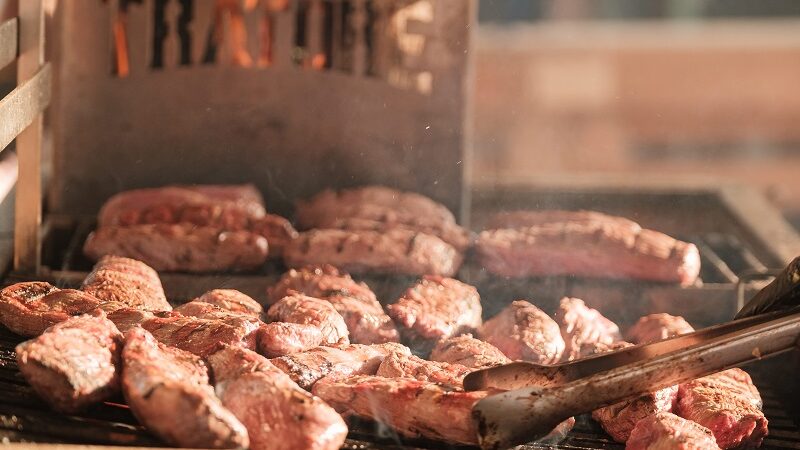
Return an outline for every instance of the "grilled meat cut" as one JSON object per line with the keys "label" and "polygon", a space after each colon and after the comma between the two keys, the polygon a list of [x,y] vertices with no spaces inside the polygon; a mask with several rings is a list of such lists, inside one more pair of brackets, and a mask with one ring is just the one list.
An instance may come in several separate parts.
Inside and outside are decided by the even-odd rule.
{"label": "grilled meat cut", "polygon": [[385,232],[369,231],[356,231],[333,229],[317,229],[302,233],[288,245],[284,252],[284,262],[288,267],[297,268],[312,265],[330,264],[352,273],[380,273],[418,275],[430,274],[446,276],[453,276],[460,267],[463,257],[455,248],[435,236],[410,230],[394,229]]}
{"label": "grilled meat cut", "polygon": [[587,306],[583,300],[575,298],[565,298],[561,299],[559,307],[555,314],[555,320],[559,324],[562,337],[565,343],[565,349],[562,358],[566,361],[577,359],[593,353],[597,345],[609,345],[622,339],[617,325],[605,317],[598,311]]}
{"label": "grilled meat cut", "polygon": [[283,356],[306,351],[317,347],[323,344],[324,338],[322,331],[315,325],[284,322],[272,322],[261,327],[258,333],[258,352],[270,358]]}
{"label": "grilled meat cut", "polygon": [[[410,217],[402,222],[397,222],[391,210],[385,207],[363,206],[358,213],[364,214],[367,218],[354,217],[344,218],[339,218],[329,223],[321,224],[315,228],[326,228],[356,231],[369,231],[384,232],[395,229],[419,232],[435,236],[455,248],[458,252],[463,253],[468,249],[472,241],[471,233],[454,222],[444,222],[424,217]],[[382,217],[382,219],[372,218],[368,217]]]}
{"label": "grilled meat cut", "polygon": [[[181,316],[180,314],[172,314],[167,316],[147,318],[138,325],[148,331],[161,343],[189,352],[204,358],[219,350],[225,345],[238,345],[255,351],[257,343],[257,336],[260,324],[249,318],[234,318],[223,320]],[[114,319],[113,313],[109,318]]]}
{"label": "grilled meat cut", "polygon": [[271,306],[267,313],[269,320],[277,322],[288,322],[315,326],[321,331],[323,338],[323,344],[349,344],[349,335],[347,327],[342,317],[331,304],[324,300],[298,294],[285,297]]}
{"label": "grilled meat cut", "polygon": [[484,341],[475,338],[470,334],[463,335],[439,341],[433,349],[430,355],[430,360],[462,365],[472,369],[481,369],[510,363],[513,362],[498,349],[492,345]]}
{"label": "grilled meat cut", "polygon": [[401,335],[417,350],[427,354],[437,341],[473,331],[482,324],[480,297],[476,288],[454,279],[437,276],[426,276],[411,287],[394,303],[388,306],[388,313],[401,329]]}
{"label": "grilled meat cut", "polygon": [[648,315],[640,318],[634,326],[630,328],[626,334],[626,338],[631,342],[638,344],[653,342],[670,338],[679,335],[691,333],[695,330],[683,317],[662,313]]}
{"label": "grilled meat cut", "polygon": [[449,391],[435,384],[418,380],[398,378],[388,378],[376,376],[357,376],[345,379],[327,377],[314,384],[313,392],[338,410],[387,424],[402,434],[411,437],[422,437],[460,444],[477,445],[477,428],[471,417],[472,407],[475,403],[485,397],[486,392],[477,391],[473,392]]}
{"label": "grilled meat cut", "polygon": [[84,254],[95,260],[105,255],[118,255],[141,260],[159,271],[207,272],[253,270],[263,265],[266,260],[268,247],[266,238],[247,231],[226,231],[218,227],[198,226],[186,223],[177,224],[151,224],[122,227],[116,226],[101,227],[89,235],[84,245]]}
{"label": "grilled meat cut", "polygon": [[693,244],[679,241],[663,233],[641,228],[637,223],[621,219],[587,220],[582,216],[576,220],[548,221],[532,226],[490,229],[480,233],[476,243],[476,252],[478,263],[494,274],[507,277],[520,277],[566,275],[589,277],[635,279],[691,285],[697,279],[700,268],[700,258],[698,248]]}
{"label": "grilled meat cut", "polygon": [[494,317],[486,321],[478,333],[480,338],[493,345],[513,360],[522,360],[544,364],[551,364],[559,361],[565,349],[565,345],[558,324],[545,313],[532,304],[524,300],[518,300],[513,302]]}
{"label": "grilled meat cut", "polygon": [[215,289],[205,293],[193,301],[209,303],[234,313],[246,314],[260,319],[263,312],[263,307],[255,300],[249,296],[237,290],[231,289]]}
{"label": "grilled meat cut", "polygon": [[49,327],[77,315],[91,311],[99,305],[100,301],[92,295],[82,291],[71,289],[59,289],[45,282],[23,282],[14,284],[0,290],[0,321],[11,331],[21,336],[30,337],[39,336]]}
{"label": "grilled meat cut", "polygon": [[737,447],[750,448],[758,447],[768,432],[768,421],[761,410],[762,400],[749,375],[741,369],[731,369],[691,381],[680,386],[677,413],[682,417],[703,425],[713,433],[719,446],[724,449]]}
{"label": "grilled meat cut", "polygon": [[281,216],[273,214],[267,214],[263,217],[258,219],[252,220],[246,230],[266,238],[269,244],[271,257],[280,258],[283,254],[284,250],[292,240],[296,239],[300,235],[297,231],[287,219]]}
{"label": "grilled meat cut", "polygon": [[450,388],[463,389],[463,377],[472,370],[462,365],[443,362],[428,361],[406,353],[395,352],[385,357],[378,368],[376,375],[389,378],[410,378],[433,383]]}
{"label": "grilled meat cut", "polygon": [[336,411],[319,398],[303,390],[284,373],[263,357],[251,351],[237,347],[227,347],[208,358],[215,377],[216,391],[223,404],[244,424],[248,431],[251,450],[337,450],[343,445],[348,430],[346,424]]}
{"label": "grilled meat cut", "polygon": [[637,223],[624,217],[614,216],[594,211],[581,210],[577,211],[557,210],[516,210],[497,213],[488,219],[486,229],[493,229],[524,228],[549,224],[570,222],[571,223],[604,223],[631,229],[639,227]]}
{"label": "grilled meat cut", "polygon": [[143,262],[133,259],[110,255],[100,258],[82,284],[82,290],[96,297],[103,302],[116,302],[124,304],[131,308],[153,311],[165,311],[173,309],[168,302],[159,278],[155,270]]}
{"label": "grilled meat cut", "polygon": [[701,425],[668,412],[660,412],[639,421],[631,433],[630,438],[627,442],[626,450],[720,450],[711,431]]}
{"label": "grilled meat cut", "polygon": [[212,320],[218,320],[232,325],[237,326],[242,322],[249,322],[257,327],[263,324],[259,318],[252,315],[234,312],[213,304],[204,302],[197,300],[193,300],[177,307],[172,311],[187,317],[193,317]]}
{"label": "grilled meat cut", "polygon": [[135,417],[151,432],[172,445],[195,448],[232,448],[247,447],[249,443],[247,431],[240,421],[222,405],[210,385],[206,366],[200,358],[182,350],[159,343],[152,335],[142,328],[134,328],[126,333],[123,351],[122,392]]}
{"label": "grilled meat cut", "polygon": [[105,400],[119,391],[120,354],[123,343],[122,335],[110,321],[106,319],[104,313],[98,311],[97,315],[82,315],[68,319],[49,328],[37,338],[21,343],[16,347],[17,361],[21,373],[41,398],[58,411],[68,413],[75,413],[92,404]]}

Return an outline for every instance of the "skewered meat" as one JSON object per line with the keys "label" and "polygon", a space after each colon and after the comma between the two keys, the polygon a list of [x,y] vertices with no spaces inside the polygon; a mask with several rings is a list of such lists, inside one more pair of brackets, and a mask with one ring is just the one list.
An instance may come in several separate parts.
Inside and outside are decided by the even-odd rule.
{"label": "skewered meat", "polygon": [[695,331],[693,327],[682,317],[678,316],[674,316],[664,313],[646,315],[639,319],[635,325],[629,329],[626,336],[628,340],[636,344],[642,344],[667,339],[679,335],[691,333]]}
{"label": "skewered meat", "polygon": [[321,331],[324,344],[345,344],[349,343],[347,327],[341,315],[327,301],[299,294],[285,297],[270,307],[267,314],[271,321],[296,323],[315,326]]}
{"label": "skewered meat", "polygon": [[475,338],[470,334],[459,336],[439,341],[431,353],[430,360],[458,364],[474,369],[479,369],[511,363],[512,361],[502,353],[499,349],[488,343]]}
{"label": "skewered meat", "polygon": [[310,265],[330,264],[353,273],[384,273],[417,275],[432,274],[446,276],[451,276],[457,272],[462,262],[462,255],[453,247],[435,236],[408,230],[394,229],[385,232],[367,231],[355,231],[331,229],[318,229],[302,233],[288,245],[284,252],[284,261],[288,267],[298,268]]}
{"label": "skewered meat", "polygon": [[83,282],[81,289],[86,292],[93,295],[103,302],[118,302],[126,305],[131,308],[153,311],[165,311],[173,309],[167,301],[163,288],[156,272],[145,263],[133,259],[109,255],[101,258],[95,265],[92,271]]}
{"label": "skewered meat", "polygon": [[263,310],[262,306],[257,301],[245,294],[237,290],[231,289],[215,289],[205,293],[193,301],[208,303],[235,313],[247,314],[257,318],[261,317]]}
{"label": "skewered meat", "polygon": [[564,350],[565,346],[558,324],[540,309],[525,300],[516,300],[494,317],[486,321],[479,331],[479,337],[496,347],[512,360],[522,360],[544,364],[551,364],[559,361]]}
{"label": "skewered meat", "polygon": [[99,300],[90,294],[72,289],[61,290],[45,282],[24,282],[14,284],[0,290],[0,321],[10,330],[19,335],[27,337],[34,337],[40,335],[49,327],[73,316],[85,313],[94,309],[100,304]]}
{"label": "skewered meat", "polygon": [[213,271],[248,270],[259,268],[266,260],[268,247],[266,238],[247,231],[225,231],[216,227],[200,227],[186,223],[178,224],[158,224],[136,225],[124,227],[114,226],[102,227],[90,234],[84,245],[84,252],[89,258],[96,259],[109,254],[125,256],[141,260],[160,271],[215,272]]}
{"label": "skewered meat", "polygon": [[392,320],[385,312],[373,293],[366,284],[356,282],[347,274],[341,273],[332,265],[304,267],[298,270],[292,269],[283,275],[276,285],[269,289],[268,296],[270,302],[276,302],[293,291],[329,301],[344,319],[350,335],[350,342],[364,344],[395,342],[399,341],[399,334]]}
{"label": "skewered meat", "polygon": [[249,443],[247,431],[235,416],[221,404],[209,383],[207,368],[200,358],[187,352],[157,342],[151,334],[141,328],[134,328],[125,334],[126,341],[122,354],[123,367],[122,376],[122,390],[127,402],[136,418],[151,432],[173,445],[195,448],[228,448],[247,447]]}
{"label": "skewered meat", "polygon": [[631,434],[626,446],[626,450],[715,450],[719,449],[710,430],[694,422],[683,419],[669,412],[661,412],[639,421]]}
{"label": "skewered meat", "polygon": [[575,220],[567,218],[563,221],[553,222],[546,221],[537,225],[514,228],[489,229],[479,235],[476,245],[478,262],[490,272],[500,276],[515,277],[562,275],[609,278],[628,278],[691,285],[698,277],[700,266],[699,251],[694,244],[679,241],[663,233],[642,228],[636,223],[619,218],[596,220],[586,220],[585,216]]}
{"label": "skewered meat", "polygon": [[768,422],[761,409],[762,401],[757,389],[748,374],[740,369],[731,369],[682,384],[679,391],[678,414],[682,417],[698,423],[710,429],[714,435],[719,446],[724,449],[738,447],[751,448],[760,446],[763,439],[768,433]]}
{"label": "skewered meat", "polygon": [[319,380],[324,377],[329,376],[336,378],[357,375],[374,375],[385,357],[394,352],[402,352],[410,355],[408,348],[396,343],[368,345],[352,344],[337,347],[319,347],[303,352],[276,358],[270,360],[274,365],[287,374],[301,387],[308,390]]}
{"label": "skewered meat", "polygon": [[345,379],[326,377],[314,385],[313,392],[338,410],[344,412],[351,412],[359,416],[385,423],[406,436],[417,437],[421,436],[453,443],[477,445],[477,430],[471,416],[472,406],[486,395],[484,391],[466,392],[460,391],[450,392],[435,384],[417,380],[397,378],[387,378],[375,376],[357,376]]}
{"label": "skewered meat", "polygon": [[567,361],[590,355],[598,344],[603,345],[611,344],[622,339],[617,325],[605,317],[598,311],[587,306],[582,299],[564,297],[560,302],[560,306],[555,314],[555,320],[559,324],[562,337],[565,343],[565,349],[562,358]]}
{"label": "skewered meat", "polygon": [[471,371],[468,367],[457,364],[429,361],[425,360],[413,355],[397,352],[384,357],[375,375],[390,378],[410,378],[442,385],[449,388],[462,389],[464,376]]}
{"label": "skewered meat", "polygon": [[425,353],[429,351],[437,341],[473,331],[481,325],[482,321],[481,317],[482,311],[479,294],[476,288],[454,279],[437,276],[426,276],[411,287],[394,303],[388,306],[388,313],[401,329],[401,334],[415,349]]}
{"label": "skewered meat", "polygon": [[272,322],[261,327],[258,333],[258,352],[270,358],[283,356],[306,351],[317,347],[323,344],[324,337],[320,328],[314,325],[283,322]]}
{"label": "skewered meat", "polygon": [[39,337],[19,344],[16,348],[17,360],[20,371],[39,396],[57,410],[66,413],[78,412],[87,406],[107,399],[119,391],[119,361],[123,343],[122,336],[113,323],[106,319],[103,313],[99,312],[97,316],[84,315],[68,319],[49,328]]}
{"label": "skewered meat", "polygon": [[344,442],[348,430],[343,420],[336,411],[319,398],[303,390],[283,372],[276,368],[265,358],[251,351],[235,347],[227,347],[208,358],[215,376],[216,391],[223,404],[241,421],[248,430],[251,450],[338,450]]}

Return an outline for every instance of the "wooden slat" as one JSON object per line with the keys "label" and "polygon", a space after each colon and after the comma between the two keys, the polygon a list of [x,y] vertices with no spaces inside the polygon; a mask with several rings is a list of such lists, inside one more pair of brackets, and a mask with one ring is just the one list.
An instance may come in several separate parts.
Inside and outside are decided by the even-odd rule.
{"label": "wooden slat", "polygon": [[51,92],[52,71],[48,63],[32,78],[20,85],[0,101],[0,152],[4,148],[34,122],[37,117],[49,104]]}
{"label": "wooden slat", "polygon": [[9,64],[16,58],[17,52],[18,21],[15,17],[4,22],[0,23],[0,70]]}

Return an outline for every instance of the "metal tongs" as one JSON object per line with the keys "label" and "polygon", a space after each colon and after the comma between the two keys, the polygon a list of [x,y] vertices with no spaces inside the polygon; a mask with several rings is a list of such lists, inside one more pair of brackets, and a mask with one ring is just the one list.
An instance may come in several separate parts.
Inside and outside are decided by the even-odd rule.
{"label": "metal tongs", "polygon": [[464,380],[465,390],[499,390],[506,391],[485,397],[473,407],[473,418],[476,422],[481,447],[485,449],[502,449],[539,439],[547,435],[560,423],[568,418],[716,372],[780,354],[796,348],[800,339],[800,258],[793,261],[775,280],[748,302],[737,317],[756,312],[774,311],[715,326],[663,341],[632,347],[572,362],[546,366],[532,363],[518,362],[470,373]]}

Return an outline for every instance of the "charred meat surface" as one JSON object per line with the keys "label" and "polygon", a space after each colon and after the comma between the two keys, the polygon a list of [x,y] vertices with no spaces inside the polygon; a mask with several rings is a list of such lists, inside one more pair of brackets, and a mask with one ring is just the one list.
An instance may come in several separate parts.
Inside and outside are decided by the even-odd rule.
{"label": "charred meat surface", "polygon": [[649,314],[639,319],[636,324],[627,331],[626,336],[627,340],[636,344],[642,344],[667,339],[679,335],[691,333],[695,331],[693,327],[681,316],[674,316],[665,313]]}
{"label": "charred meat surface", "polygon": [[103,302],[116,302],[124,304],[131,308],[153,311],[165,311],[173,309],[166,299],[161,282],[155,270],[140,260],[117,256],[109,255],[100,258],[82,284],[81,290],[93,295]]}
{"label": "charred meat surface", "polygon": [[89,293],[72,289],[59,289],[45,282],[23,282],[11,285],[0,290],[0,321],[10,330],[19,335],[27,337],[34,337],[40,335],[49,327],[77,315],[91,311],[99,305],[100,301]]}
{"label": "charred meat surface", "polygon": [[209,357],[209,363],[215,375],[216,391],[224,406],[230,410],[247,428],[250,440],[250,450],[334,450],[342,447],[348,431],[346,424],[336,411],[319,398],[302,389],[285,374],[263,357],[251,351],[237,347],[228,347]]}
{"label": "charred meat surface", "polygon": [[452,443],[471,445],[477,445],[477,430],[471,416],[473,405],[485,396],[486,392],[449,391],[435,384],[418,380],[372,376],[357,376],[346,379],[324,378],[314,385],[313,392],[338,410],[351,413],[386,424],[404,435],[411,437],[424,437]]}
{"label": "charred meat surface", "polygon": [[711,431],[701,425],[668,412],[661,412],[650,416],[638,422],[631,434],[626,446],[626,450],[719,450]]}
{"label": "charred meat surface", "polygon": [[588,307],[583,300],[575,298],[562,298],[554,319],[559,325],[562,337],[565,343],[565,349],[562,358],[566,361],[577,359],[592,354],[598,344],[603,345],[609,345],[622,339],[618,326],[595,309]]}
{"label": "charred meat surface", "polygon": [[329,302],[319,299],[300,294],[296,294],[285,297],[271,306],[267,313],[269,320],[275,322],[288,322],[315,326],[321,331],[323,338],[323,344],[329,345],[349,343],[349,333],[343,318]]}
{"label": "charred meat surface", "polygon": [[463,377],[472,370],[470,368],[457,364],[424,360],[416,356],[397,352],[384,357],[375,375],[390,378],[411,378],[436,384],[455,389],[463,389]]}
{"label": "charred meat surface", "polygon": [[247,447],[249,443],[247,431],[240,421],[222,405],[210,385],[206,366],[200,358],[187,352],[160,343],[143,328],[135,328],[126,333],[123,353],[122,391],[135,417],[150,431],[172,445],[195,448],[232,448]]}
{"label": "charred meat surface", "polygon": [[269,358],[273,358],[306,351],[317,347],[323,344],[324,338],[321,329],[314,325],[285,322],[273,322],[264,325],[259,329],[257,346],[258,352]]}
{"label": "charred meat surface", "polygon": [[439,341],[433,349],[430,356],[430,361],[436,361],[462,365],[472,369],[481,369],[511,363],[512,361],[507,357],[496,347],[484,341],[475,338],[470,334],[463,335]]}
{"label": "charred meat surface", "polygon": [[251,297],[235,289],[215,289],[205,293],[193,301],[209,303],[234,313],[246,314],[260,319],[263,312],[263,307],[255,300]]}
{"label": "charred meat surface", "polygon": [[316,229],[302,233],[286,247],[284,254],[284,262],[288,267],[297,268],[312,265],[320,265],[329,264],[352,273],[378,273],[419,275],[432,274],[452,277],[458,270],[462,261],[462,255],[453,247],[435,236],[410,230],[394,229],[385,232],[369,231],[357,231],[334,229]]}
{"label": "charred meat surface", "polygon": [[494,317],[486,321],[479,331],[479,337],[496,347],[512,360],[522,360],[544,364],[551,364],[559,361],[563,353],[565,346],[558,324],[545,313],[532,304],[524,300],[518,300],[513,302]]}
{"label": "charred meat surface", "polygon": [[473,331],[482,324],[480,297],[476,288],[454,279],[437,276],[426,276],[411,287],[394,303],[387,307],[389,314],[399,327],[404,338],[416,349],[424,353],[430,350],[437,341]]}
{"label": "charred meat surface", "polygon": [[698,423],[709,429],[714,435],[719,446],[724,449],[737,447],[748,448],[759,447],[768,432],[768,422],[761,409],[762,403],[760,395],[748,374],[740,369],[730,369],[680,385],[677,413],[682,417]]}
{"label": "charred meat surface", "polygon": [[97,315],[83,315],[66,320],[49,328],[37,338],[21,343],[16,347],[17,363],[24,377],[42,399],[58,411],[68,413],[75,413],[92,404],[105,400],[119,391],[120,354],[123,344],[122,334],[117,330],[113,323],[106,319],[104,313],[98,311]]}

